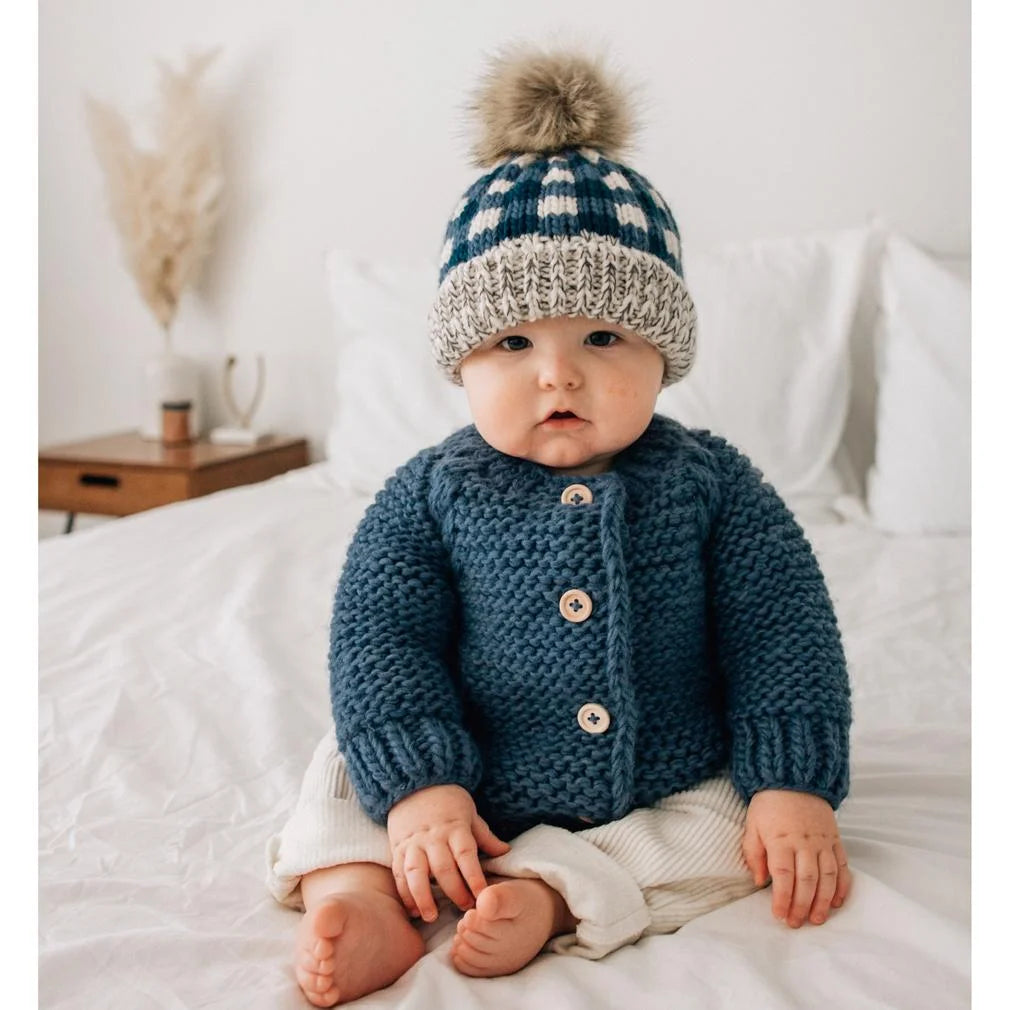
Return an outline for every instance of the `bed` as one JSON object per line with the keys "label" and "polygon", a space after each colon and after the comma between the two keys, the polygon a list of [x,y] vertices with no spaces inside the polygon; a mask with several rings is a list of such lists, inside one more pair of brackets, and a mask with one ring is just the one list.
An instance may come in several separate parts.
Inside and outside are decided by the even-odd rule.
{"label": "bed", "polygon": [[[332,594],[349,538],[390,462],[463,417],[457,400],[435,419],[424,388],[415,391],[416,418],[396,417],[366,445],[369,404],[354,401],[354,387],[386,366],[357,344],[356,303],[373,335],[417,316],[411,299],[425,284],[342,256],[330,258],[328,279],[341,311],[342,397],[326,460],[267,482],[152,511],[39,544],[39,717],[40,1005],[47,1008],[302,1008],[289,961],[298,914],[275,903],[264,887],[266,840],[287,817],[308,758],[330,721],[324,660]],[[793,397],[781,430],[764,414],[761,440],[738,438],[782,490],[818,555],[839,617],[853,691],[851,789],[838,818],[855,877],[851,899],[822,926],[792,930],[772,918],[767,889],[694,921],[672,936],[649,937],[596,963],[545,953],[517,976],[488,980],[459,976],[447,960],[456,918],[449,912],[425,928],[428,953],[395,985],[358,1002],[362,1008],[665,1007],[804,1008],[809,1006],[955,1008],[969,1003],[970,869],[970,538],[963,494],[952,495],[950,471],[930,475],[939,490],[924,493],[916,452],[961,467],[962,446],[913,445],[930,423],[909,416],[932,396],[896,381],[916,368],[908,343],[934,362],[967,360],[966,324],[952,306],[965,282],[890,237],[871,261],[886,290],[871,313],[864,303],[871,260],[864,234],[847,300],[825,309],[841,331],[828,384]],[[710,392],[659,407],[740,432],[754,420],[730,414]],[[707,305],[721,305],[717,276],[734,256],[767,265],[769,248],[722,250],[697,279]],[[824,437],[797,442],[795,412],[828,410],[832,417],[806,418]],[[872,417],[859,417],[859,396],[861,367],[874,372]],[[792,249],[784,259],[789,282],[809,288]],[[804,389],[826,363],[798,363]],[[812,352],[801,331],[793,357],[825,353],[822,340]],[[365,288],[392,316],[365,310]],[[950,388],[949,371],[916,380]],[[741,375],[754,382],[753,365],[743,360]],[[709,333],[723,323],[712,309]]]}

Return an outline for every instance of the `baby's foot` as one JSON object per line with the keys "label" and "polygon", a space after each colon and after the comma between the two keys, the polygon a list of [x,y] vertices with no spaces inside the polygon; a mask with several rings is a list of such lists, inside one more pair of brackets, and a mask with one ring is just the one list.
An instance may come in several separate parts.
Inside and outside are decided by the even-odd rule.
{"label": "baby's foot", "polygon": [[295,969],[298,982],[310,1003],[319,1007],[331,1007],[338,1003],[345,1003],[392,984],[424,954],[424,940],[411,925],[400,902],[386,894],[343,892],[327,896],[305,913],[300,924],[296,942]]}
{"label": "baby's foot", "polygon": [[514,973],[531,961],[552,936],[575,930],[575,921],[560,895],[540,879],[497,878],[498,882],[492,883],[477,896],[475,909],[468,910],[458,924],[450,955],[454,966],[462,973],[473,976],[496,976]]}

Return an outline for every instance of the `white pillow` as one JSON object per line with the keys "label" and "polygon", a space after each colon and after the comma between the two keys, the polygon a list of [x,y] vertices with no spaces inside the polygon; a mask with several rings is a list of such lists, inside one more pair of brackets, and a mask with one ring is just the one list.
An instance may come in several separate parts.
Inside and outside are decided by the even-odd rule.
{"label": "white pillow", "polygon": [[[849,392],[847,340],[860,283],[868,228],[738,244],[688,260],[687,282],[699,312],[698,357],[689,377],[661,392],[656,411],[722,435],[745,451],[783,494],[832,494],[841,489],[831,463],[844,424]],[[370,260],[335,248],[326,258],[328,286],[339,333],[336,419],[327,437],[327,455],[334,467],[334,479],[362,492],[373,493],[402,461],[471,421],[464,392],[441,376],[430,355],[425,320],[438,285],[435,263]]]}
{"label": "white pillow", "polygon": [[867,504],[874,525],[886,531],[900,533],[966,532],[970,527],[970,291],[968,284],[902,237],[894,234],[888,238],[881,266],[880,310],[874,335],[878,385],[876,451],[867,478]]}
{"label": "white pillow", "polygon": [[850,393],[849,337],[863,279],[869,227],[736,244],[688,258],[685,278],[698,310],[697,359],[688,377],[661,392],[657,409],[692,427],[710,428],[744,451],[783,495],[833,495],[843,488],[832,464],[845,423]]}
{"label": "white pillow", "polygon": [[326,438],[326,453],[336,482],[361,493],[374,494],[395,469],[424,447],[436,444],[455,430],[472,422],[464,392],[447,380],[434,362],[426,335],[426,317],[438,287],[436,263],[372,260],[335,248],[326,257],[328,288],[338,332],[335,418]]}

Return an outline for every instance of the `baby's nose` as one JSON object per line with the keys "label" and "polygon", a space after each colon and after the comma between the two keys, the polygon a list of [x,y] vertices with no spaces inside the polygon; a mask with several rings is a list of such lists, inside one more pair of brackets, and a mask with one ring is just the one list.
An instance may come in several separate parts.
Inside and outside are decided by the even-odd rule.
{"label": "baby's nose", "polygon": [[560,356],[555,356],[544,362],[540,367],[539,378],[541,389],[555,389],[559,388],[574,389],[581,383],[581,376],[578,369],[571,360]]}

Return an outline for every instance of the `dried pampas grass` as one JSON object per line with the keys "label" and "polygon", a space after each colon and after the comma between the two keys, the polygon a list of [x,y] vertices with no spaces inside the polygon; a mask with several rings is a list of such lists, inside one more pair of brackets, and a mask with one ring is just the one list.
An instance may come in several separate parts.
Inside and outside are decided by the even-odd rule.
{"label": "dried pampas grass", "polygon": [[179,73],[159,60],[161,100],[156,122],[156,149],[148,152],[135,147],[126,121],[116,110],[89,97],[85,100],[89,131],[105,177],[110,212],[121,238],[127,266],[137,282],[141,295],[165,331],[167,339],[183,290],[197,279],[200,266],[210,250],[212,235],[219,216],[223,179],[219,139],[199,92],[200,79],[219,51],[188,56],[186,69]]}

